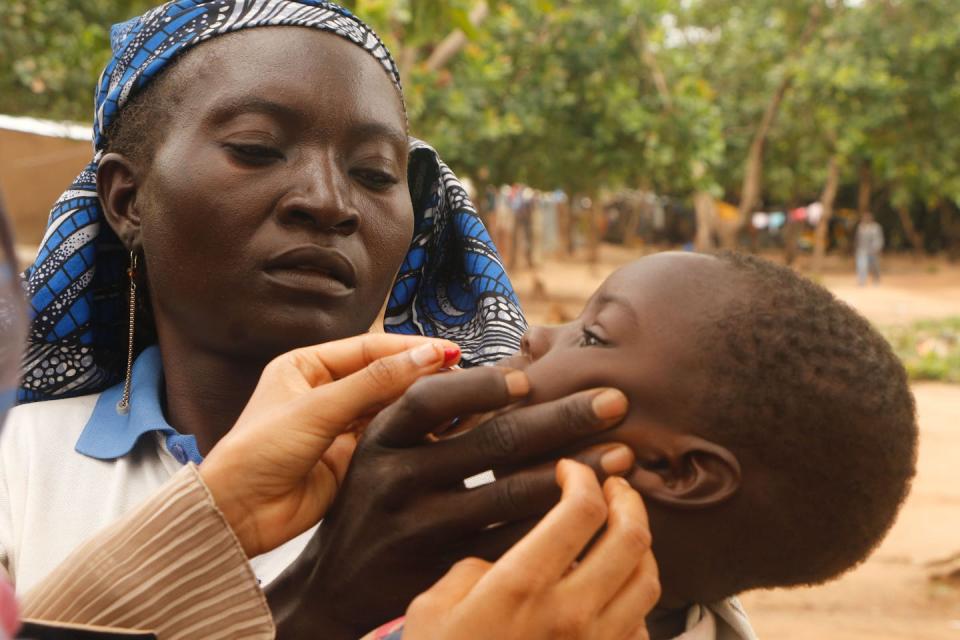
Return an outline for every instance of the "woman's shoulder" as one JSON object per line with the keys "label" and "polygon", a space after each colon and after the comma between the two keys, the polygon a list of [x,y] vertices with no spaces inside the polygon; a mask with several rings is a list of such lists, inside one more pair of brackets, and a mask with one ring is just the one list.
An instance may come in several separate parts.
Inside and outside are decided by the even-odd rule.
{"label": "woman's shoulder", "polygon": [[9,412],[0,437],[3,449],[8,450],[12,448],[19,450],[41,446],[47,448],[65,445],[72,450],[80,434],[87,423],[101,394],[91,394],[77,397],[35,402],[16,406]]}

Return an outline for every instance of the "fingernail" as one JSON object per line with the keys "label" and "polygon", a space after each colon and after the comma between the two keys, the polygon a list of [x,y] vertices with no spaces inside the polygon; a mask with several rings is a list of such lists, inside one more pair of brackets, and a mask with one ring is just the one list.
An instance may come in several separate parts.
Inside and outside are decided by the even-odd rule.
{"label": "fingernail", "polygon": [[444,355],[443,366],[449,366],[453,364],[460,359],[461,351],[457,345],[452,347],[444,347]]}
{"label": "fingernail", "polygon": [[422,367],[428,365],[437,361],[440,354],[440,350],[437,344],[432,343],[428,343],[417,347],[410,351],[410,356],[415,365]]}
{"label": "fingernail", "polygon": [[627,400],[624,394],[618,390],[614,389],[607,389],[593,398],[592,403],[592,407],[595,414],[600,419],[605,420],[622,417],[626,413],[628,405]]}
{"label": "fingernail", "polygon": [[632,467],[635,459],[633,453],[626,446],[619,446],[603,454],[600,459],[601,468],[609,475],[624,473]]}
{"label": "fingernail", "polygon": [[529,393],[530,389],[529,381],[525,373],[521,371],[512,371],[504,376],[504,378],[508,392],[511,397],[519,398],[525,396]]}

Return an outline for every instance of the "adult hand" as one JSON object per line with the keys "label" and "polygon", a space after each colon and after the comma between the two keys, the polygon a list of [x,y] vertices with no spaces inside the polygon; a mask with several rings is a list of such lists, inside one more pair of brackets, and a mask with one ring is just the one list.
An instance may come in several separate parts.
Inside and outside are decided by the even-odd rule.
{"label": "adult hand", "polygon": [[200,467],[200,474],[249,558],[270,550],[315,525],[330,505],[347,468],[355,446],[355,436],[347,431],[398,397],[418,378],[459,360],[459,348],[447,341],[411,336],[370,334],[301,349],[279,356],[266,367],[254,393],[234,427],[215,446]]}
{"label": "adult hand", "polygon": [[[500,413],[461,435],[439,441],[428,441],[427,435],[457,416],[493,411],[517,402],[530,392],[525,373],[501,368],[481,368],[419,379],[399,400],[378,414],[361,440],[334,505],[301,557],[266,590],[281,638],[355,638],[403,612],[412,599],[440,578],[457,560],[471,555],[494,559],[521,537],[559,498],[553,465],[519,468],[545,454],[576,443],[616,424],[627,411],[626,396],[614,389],[584,391],[559,400]],[[635,459],[624,445],[608,444],[591,448],[582,459],[604,476],[629,470]],[[493,468],[498,481],[472,490],[465,489],[463,479]]]}
{"label": "adult hand", "polygon": [[[659,599],[660,589],[645,509],[638,493],[622,478],[609,478],[601,488],[592,469],[566,459],[557,464],[557,481],[562,489],[562,499],[531,532],[494,564],[473,557],[458,562],[437,584],[410,603],[402,637],[411,640],[471,640],[485,638],[515,638],[527,640],[566,638],[617,640],[648,638],[644,618]],[[599,540],[577,564],[578,558],[603,525],[608,526]]]}

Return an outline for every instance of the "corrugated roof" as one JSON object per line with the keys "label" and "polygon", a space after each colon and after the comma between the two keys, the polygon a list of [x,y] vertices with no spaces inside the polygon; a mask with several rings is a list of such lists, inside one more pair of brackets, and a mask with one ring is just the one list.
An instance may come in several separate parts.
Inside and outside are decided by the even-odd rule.
{"label": "corrugated roof", "polygon": [[35,118],[4,115],[0,114],[0,129],[10,130],[50,137],[62,138],[92,141],[92,126],[72,122],[47,120]]}

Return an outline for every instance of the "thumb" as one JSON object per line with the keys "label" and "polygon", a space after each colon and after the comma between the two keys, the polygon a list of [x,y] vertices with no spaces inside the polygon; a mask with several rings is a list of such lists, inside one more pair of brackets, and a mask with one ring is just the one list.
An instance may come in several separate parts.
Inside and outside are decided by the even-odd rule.
{"label": "thumb", "polygon": [[355,421],[378,411],[396,399],[419,378],[436,372],[459,359],[459,349],[452,350],[447,342],[431,341],[399,353],[375,360],[363,368],[339,380],[314,388],[297,400],[297,417],[301,427],[317,435],[323,434],[331,440],[351,427]]}
{"label": "thumb", "polygon": [[490,571],[492,564],[479,558],[473,557],[468,557],[459,561],[451,567],[447,573],[427,591],[421,594],[411,605],[408,614],[416,614],[418,609],[434,607],[441,609],[450,609],[460,604],[469,594],[480,580]]}
{"label": "thumb", "polygon": [[338,486],[342,484],[344,479],[357,444],[357,437],[352,433],[345,433],[335,438],[331,445],[323,455],[320,464],[324,464],[333,471]]}

